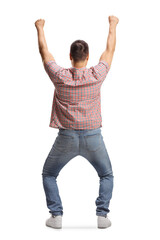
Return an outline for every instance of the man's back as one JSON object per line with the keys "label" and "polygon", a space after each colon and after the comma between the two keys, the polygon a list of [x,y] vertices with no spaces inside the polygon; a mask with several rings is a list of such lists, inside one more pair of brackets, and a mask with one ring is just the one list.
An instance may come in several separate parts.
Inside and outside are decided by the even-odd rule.
{"label": "man's back", "polygon": [[[38,32],[39,47],[45,69],[53,83],[55,87],[51,118],[50,123],[50,127],[59,128],[58,135],[45,161],[42,173],[43,185],[46,197],[47,206],[51,215],[49,219],[46,220],[46,225],[53,228],[62,228],[63,205],[59,193],[57,182],[57,178],[60,172],[69,161],[79,155],[87,159],[97,172],[99,179],[99,195],[96,199],[95,204],[96,204],[97,226],[99,228],[107,228],[111,226],[111,222],[108,218],[109,208],[110,201],[112,197],[113,185],[113,174],[111,162],[101,133],[102,122],[101,113],[101,109],[100,88],[110,68],[114,52],[116,40],[116,26],[118,22],[117,18],[113,16],[109,16],[109,20],[110,26],[106,49],[101,56],[98,64],[95,66],[88,69],[86,67],[89,56],[89,48],[87,43],[83,40],[76,40],[71,44],[70,53],[70,59],[73,67],[68,69],[63,68],[57,65],[53,57],[48,50],[43,32],[44,20],[40,20],[36,21],[36,25]],[[82,173],[80,177],[83,177],[83,170]]]}
{"label": "man's back", "polygon": [[106,61],[102,60],[94,67],[86,68],[87,67],[77,68],[73,67],[68,69],[58,66],[55,61],[52,60],[45,63],[44,64],[45,69],[55,87],[50,124],[49,126],[54,128],[75,129],[94,129],[102,126],[101,107],[101,100],[100,89],[102,84],[105,79],[110,67]]}

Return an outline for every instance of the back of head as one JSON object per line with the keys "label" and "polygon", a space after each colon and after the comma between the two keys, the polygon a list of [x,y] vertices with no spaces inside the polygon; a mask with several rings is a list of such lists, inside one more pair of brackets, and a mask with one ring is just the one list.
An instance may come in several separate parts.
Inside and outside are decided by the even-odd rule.
{"label": "back of head", "polygon": [[77,62],[84,61],[88,55],[89,51],[89,47],[87,43],[83,40],[78,40],[74,41],[71,45],[70,49],[70,53],[72,57],[74,62]]}

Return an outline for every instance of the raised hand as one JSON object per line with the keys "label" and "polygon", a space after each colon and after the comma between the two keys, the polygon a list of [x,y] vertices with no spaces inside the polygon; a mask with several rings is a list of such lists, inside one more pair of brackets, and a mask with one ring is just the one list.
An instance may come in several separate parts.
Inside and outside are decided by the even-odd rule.
{"label": "raised hand", "polygon": [[119,21],[120,20],[116,17],[112,15],[113,16],[109,16],[108,18],[109,22],[109,24],[113,24],[117,25]]}
{"label": "raised hand", "polygon": [[36,28],[43,28],[45,23],[45,20],[43,19],[38,19],[35,23]]}

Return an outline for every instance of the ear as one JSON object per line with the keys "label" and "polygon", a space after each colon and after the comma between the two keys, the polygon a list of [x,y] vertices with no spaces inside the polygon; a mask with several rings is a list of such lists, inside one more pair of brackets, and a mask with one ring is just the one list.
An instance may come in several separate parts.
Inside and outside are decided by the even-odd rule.
{"label": "ear", "polygon": [[69,55],[71,61],[72,59],[72,57],[70,52]]}
{"label": "ear", "polygon": [[88,62],[89,57],[89,53],[86,59],[87,59]]}

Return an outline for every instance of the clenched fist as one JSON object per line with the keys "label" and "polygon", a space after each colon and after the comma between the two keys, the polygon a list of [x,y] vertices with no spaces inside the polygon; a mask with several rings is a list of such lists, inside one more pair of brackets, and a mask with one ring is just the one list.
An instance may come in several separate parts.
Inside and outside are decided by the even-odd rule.
{"label": "clenched fist", "polygon": [[43,28],[45,23],[45,20],[43,19],[38,19],[35,23],[36,28]]}
{"label": "clenched fist", "polygon": [[120,20],[116,17],[112,15],[113,16],[109,16],[108,19],[110,24],[114,24],[117,25],[119,21]]}

